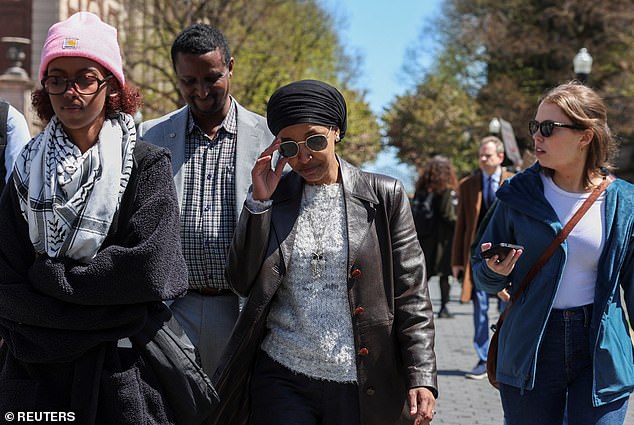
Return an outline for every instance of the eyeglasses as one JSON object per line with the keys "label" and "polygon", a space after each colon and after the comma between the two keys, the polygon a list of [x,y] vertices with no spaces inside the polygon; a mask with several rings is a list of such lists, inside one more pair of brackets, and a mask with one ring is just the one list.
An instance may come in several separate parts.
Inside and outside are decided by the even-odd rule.
{"label": "eyeglasses", "polygon": [[299,145],[303,143],[311,151],[316,152],[324,150],[328,144],[328,137],[332,129],[330,127],[327,134],[315,134],[308,137],[303,141],[298,142],[291,140],[282,142],[279,147],[279,152],[282,157],[288,158],[292,158],[298,155],[299,151]]}
{"label": "eyeglasses", "polygon": [[528,123],[528,129],[531,136],[532,136],[539,130],[543,137],[550,137],[552,134],[555,127],[560,127],[573,129],[578,130],[584,130],[586,128],[575,125],[566,124],[549,120],[547,120],[540,122],[536,120],[530,120]]}
{"label": "eyeglasses", "polygon": [[71,86],[78,94],[88,95],[96,93],[104,83],[114,76],[111,74],[102,79],[96,77],[91,75],[82,75],[76,78],[71,79],[59,76],[51,75],[44,77],[41,82],[42,85],[47,94],[52,95],[59,95],[64,94]]}

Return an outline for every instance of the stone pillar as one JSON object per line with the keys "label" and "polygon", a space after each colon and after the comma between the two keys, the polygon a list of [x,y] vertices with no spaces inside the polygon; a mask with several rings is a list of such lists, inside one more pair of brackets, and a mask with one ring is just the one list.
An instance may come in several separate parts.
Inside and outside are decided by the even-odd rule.
{"label": "stone pillar", "polygon": [[31,93],[37,84],[28,75],[27,71],[22,68],[22,64],[26,56],[23,49],[25,45],[30,44],[30,40],[22,37],[2,37],[0,41],[10,45],[7,55],[11,65],[0,77],[0,97],[6,100],[13,106],[25,115],[31,131],[31,135],[36,135],[41,129],[41,124],[33,111],[31,104]]}

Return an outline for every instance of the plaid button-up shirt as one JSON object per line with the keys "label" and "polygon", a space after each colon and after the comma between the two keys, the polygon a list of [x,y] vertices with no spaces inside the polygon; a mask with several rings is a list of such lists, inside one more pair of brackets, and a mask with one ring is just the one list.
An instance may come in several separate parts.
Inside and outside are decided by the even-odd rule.
{"label": "plaid button-up shirt", "polygon": [[184,255],[188,266],[188,275],[190,288],[198,289],[209,287],[225,289],[229,287],[224,278],[224,269],[228,250],[236,224],[235,209],[236,200],[235,187],[235,160],[237,133],[237,109],[234,101],[231,97],[231,105],[228,113],[213,139],[209,138],[194,122],[193,117],[189,111],[185,152],[186,158],[184,173],[184,189],[181,213],[181,235]]}

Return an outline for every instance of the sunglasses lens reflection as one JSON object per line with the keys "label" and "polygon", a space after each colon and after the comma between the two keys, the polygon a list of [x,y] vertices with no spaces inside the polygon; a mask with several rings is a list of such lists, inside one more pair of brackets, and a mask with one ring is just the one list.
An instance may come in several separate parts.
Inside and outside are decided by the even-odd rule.
{"label": "sunglasses lens reflection", "polygon": [[554,121],[547,121],[539,122],[535,120],[532,120],[528,122],[530,135],[532,136],[539,130],[543,137],[550,137],[554,128]]}
{"label": "sunglasses lens reflection", "polygon": [[291,158],[297,155],[299,150],[299,146],[296,142],[292,141],[285,141],[287,142],[282,142],[279,147],[279,152],[282,157]]}
{"label": "sunglasses lens reflection", "polygon": [[317,134],[309,137],[306,140],[306,144],[309,149],[313,151],[320,151],[324,150],[327,146],[328,141],[325,135],[321,134]]}
{"label": "sunglasses lens reflection", "polygon": [[544,136],[545,137],[550,137],[552,134],[554,127],[554,123],[551,121],[544,121],[546,122],[542,122],[540,126],[540,130]]}
{"label": "sunglasses lens reflection", "polygon": [[538,121],[534,120],[532,120],[528,122],[528,127],[530,135],[532,136],[537,132],[539,128],[539,124]]}

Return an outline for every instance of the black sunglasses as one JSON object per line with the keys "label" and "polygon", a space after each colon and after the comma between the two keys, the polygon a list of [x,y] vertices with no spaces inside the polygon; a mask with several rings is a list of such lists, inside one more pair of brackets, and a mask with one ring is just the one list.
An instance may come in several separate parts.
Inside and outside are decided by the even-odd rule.
{"label": "black sunglasses", "polygon": [[300,146],[303,142],[310,151],[317,152],[326,149],[331,128],[330,127],[327,134],[315,134],[306,138],[306,140],[297,142],[292,140],[282,142],[278,149],[281,156],[287,158],[292,158],[298,155]]}
{"label": "black sunglasses", "polygon": [[532,136],[539,130],[543,137],[550,137],[552,134],[555,127],[560,127],[573,129],[578,130],[585,130],[585,128],[575,125],[566,124],[549,120],[542,121],[541,123],[536,120],[530,120],[528,123],[528,129],[531,136]]}

